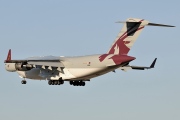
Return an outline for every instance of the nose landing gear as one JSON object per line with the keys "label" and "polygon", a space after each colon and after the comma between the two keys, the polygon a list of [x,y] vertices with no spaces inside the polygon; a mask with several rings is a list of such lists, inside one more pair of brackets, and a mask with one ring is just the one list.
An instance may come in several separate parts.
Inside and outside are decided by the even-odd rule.
{"label": "nose landing gear", "polygon": [[25,79],[21,81],[22,84],[26,84],[27,82]]}

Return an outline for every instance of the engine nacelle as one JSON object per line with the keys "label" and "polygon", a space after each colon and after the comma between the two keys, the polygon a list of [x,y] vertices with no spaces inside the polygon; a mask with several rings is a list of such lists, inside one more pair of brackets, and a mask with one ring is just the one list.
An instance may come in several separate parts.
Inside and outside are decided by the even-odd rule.
{"label": "engine nacelle", "polygon": [[17,63],[5,63],[5,69],[10,72],[15,72],[16,71],[15,64]]}
{"label": "engine nacelle", "polygon": [[5,63],[5,69],[10,72],[21,71],[28,71],[32,69],[34,67],[32,65],[20,63]]}

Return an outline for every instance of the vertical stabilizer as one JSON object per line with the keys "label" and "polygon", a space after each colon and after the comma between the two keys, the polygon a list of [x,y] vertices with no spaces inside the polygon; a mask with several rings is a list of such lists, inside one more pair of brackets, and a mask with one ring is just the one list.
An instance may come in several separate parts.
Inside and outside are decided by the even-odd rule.
{"label": "vertical stabilizer", "polygon": [[144,20],[142,19],[131,18],[127,19],[124,23],[123,21],[124,25],[121,31],[120,32],[112,45],[112,46],[108,52],[108,54],[116,54],[120,55],[124,54],[124,55],[128,54],[128,53],[136,40],[145,26],[148,25],[149,21]]}

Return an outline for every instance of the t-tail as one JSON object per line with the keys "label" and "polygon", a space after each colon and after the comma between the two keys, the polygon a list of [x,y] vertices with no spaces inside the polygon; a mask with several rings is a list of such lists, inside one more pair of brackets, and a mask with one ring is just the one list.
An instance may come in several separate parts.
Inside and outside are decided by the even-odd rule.
{"label": "t-tail", "polygon": [[130,18],[128,19],[124,22],[116,22],[119,23],[124,23],[124,25],[122,29],[115,40],[107,54],[114,54],[123,55],[127,55],[133,45],[140,34],[144,28],[144,27],[148,25],[150,26],[154,26],[169,27],[175,27],[175,26],[159,24],[154,23],[150,23],[149,21],[142,19]]}

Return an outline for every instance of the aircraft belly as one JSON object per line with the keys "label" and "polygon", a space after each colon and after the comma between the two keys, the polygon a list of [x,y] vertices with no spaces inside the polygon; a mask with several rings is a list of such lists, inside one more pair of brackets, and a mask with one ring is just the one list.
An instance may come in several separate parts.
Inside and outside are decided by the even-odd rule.
{"label": "aircraft belly", "polygon": [[95,74],[100,71],[104,70],[104,68],[70,68],[68,69],[70,73],[74,76],[76,77],[74,78],[80,78],[86,76],[92,75]]}
{"label": "aircraft belly", "polygon": [[29,71],[17,71],[18,74],[23,78],[33,79],[42,80],[43,78],[39,76],[40,72],[40,69],[35,69],[37,68],[33,69]]}

